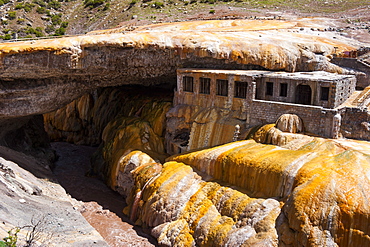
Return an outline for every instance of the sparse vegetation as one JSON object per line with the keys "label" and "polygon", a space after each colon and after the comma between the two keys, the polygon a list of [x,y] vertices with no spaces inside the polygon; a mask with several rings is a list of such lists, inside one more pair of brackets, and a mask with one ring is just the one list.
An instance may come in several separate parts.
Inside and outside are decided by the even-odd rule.
{"label": "sparse vegetation", "polygon": [[33,3],[37,4],[41,7],[46,7],[47,5],[47,3],[42,0],[33,0]]}
{"label": "sparse vegetation", "polygon": [[19,233],[20,229],[21,228],[17,227],[8,231],[8,236],[3,238],[3,241],[0,241],[0,247],[4,246],[5,247],[17,247],[18,236],[17,234]]}
{"label": "sparse vegetation", "polygon": [[60,26],[64,28],[67,28],[69,23],[64,21],[65,22],[62,22]]}
{"label": "sparse vegetation", "polygon": [[163,2],[159,2],[157,1],[153,3],[154,8],[158,8],[156,9],[160,8],[163,8],[164,7],[164,3]]}
{"label": "sparse vegetation", "polygon": [[51,17],[51,21],[53,25],[57,25],[61,24],[62,21],[61,16],[63,15],[59,14],[56,14],[58,15],[52,15]]}
{"label": "sparse vegetation", "polygon": [[42,37],[44,36],[43,31],[41,27],[36,27],[36,29],[35,29],[31,27],[29,27],[25,32],[25,33],[30,35],[33,34],[37,37]]}
{"label": "sparse vegetation", "polygon": [[9,12],[8,13],[8,18],[11,19],[11,20],[16,18],[16,11],[11,11]]}
{"label": "sparse vegetation", "polygon": [[49,33],[49,34],[55,31],[55,27],[52,25],[47,25],[45,29],[45,32]]}
{"label": "sparse vegetation", "polygon": [[103,9],[103,11],[106,11],[110,9],[110,3],[106,3]]}
{"label": "sparse vegetation", "polygon": [[45,14],[47,10],[46,9],[45,7],[38,7],[36,10],[37,13],[41,14]]}
{"label": "sparse vegetation", "polygon": [[[73,29],[72,33],[85,33],[92,25],[96,28],[111,28],[119,24],[120,22],[130,20],[134,15],[136,20],[145,20],[153,22],[171,21],[178,20],[185,20],[189,14],[193,15],[199,13],[205,14],[210,16],[204,18],[219,18],[219,13],[218,8],[223,5],[229,7],[239,7],[242,14],[238,15],[233,14],[231,18],[248,17],[242,15],[255,15],[254,13],[263,13],[265,9],[273,9],[277,11],[281,9],[292,9],[299,12],[319,12],[323,13],[343,11],[349,9],[358,8],[365,5],[369,6],[368,1],[362,0],[340,1],[335,4],[331,1],[302,0],[294,1],[290,0],[286,1],[280,0],[258,0],[254,1],[248,0],[82,0],[17,0],[13,1],[7,0],[0,0],[0,5],[8,4],[9,8],[8,12],[0,21],[0,38],[7,39],[11,37],[11,33],[17,33],[19,38],[23,38],[27,36],[52,35],[64,35]],[[42,33],[25,33],[29,25],[36,25],[42,27]],[[357,19],[348,17],[348,24],[352,25]],[[68,15],[64,16],[64,10],[72,10]],[[8,28],[12,29],[8,34],[3,30]],[[111,12],[112,8],[116,11]]]}
{"label": "sparse vegetation", "polygon": [[11,40],[12,38],[11,34],[5,34],[3,37],[4,40]]}
{"label": "sparse vegetation", "polygon": [[65,28],[61,27],[55,30],[55,36],[58,36],[65,35],[65,30],[66,32]]}
{"label": "sparse vegetation", "polygon": [[61,7],[61,3],[59,1],[53,0],[49,2],[47,6],[49,9],[59,10]]}
{"label": "sparse vegetation", "polygon": [[105,0],[84,0],[84,6],[86,7],[95,8],[105,3]]}
{"label": "sparse vegetation", "polygon": [[11,1],[9,0],[0,0],[0,6],[1,6]]}
{"label": "sparse vegetation", "polygon": [[25,19],[23,18],[18,18],[17,21],[18,24],[23,24],[25,21]]}
{"label": "sparse vegetation", "polygon": [[24,240],[26,244],[22,246],[25,247],[32,247],[36,241],[47,242],[49,242],[53,235],[48,228],[47,215],[40,218],[41,219],[32,218],[31,221],[30,225],[26,225],[21,227],[16,227],[8,231],[8,236],[3,238],[3,241],[0,241],[0,247],[17,247],[18,237],[18,233],[19,233],[21,229],[28,229],[27,235],[26,236]]}
{"label": "sparse vegetation", "polygon": [[16,11],[18,9],[23,9],[27,12],[31,12],[32,10],[35,6],[35,4],[31,3],[20,3],[15,6]]}

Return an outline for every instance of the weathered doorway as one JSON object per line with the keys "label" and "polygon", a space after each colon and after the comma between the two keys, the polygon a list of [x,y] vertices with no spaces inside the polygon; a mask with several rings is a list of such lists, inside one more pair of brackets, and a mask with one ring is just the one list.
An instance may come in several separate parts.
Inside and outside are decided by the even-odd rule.
{"label": "weathered doorway", "polygon": [[295,103],[299,104],[310,105],[311,104],[311,100],[312,92],[311,87],[308,85],[298,85],[296,91],[296,101]]}

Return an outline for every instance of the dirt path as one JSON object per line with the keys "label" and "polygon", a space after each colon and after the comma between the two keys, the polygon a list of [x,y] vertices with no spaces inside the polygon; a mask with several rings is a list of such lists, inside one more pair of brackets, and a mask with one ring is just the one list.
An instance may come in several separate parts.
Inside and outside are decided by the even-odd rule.
{"label": "dirt path", "polygon": [[156,241],[149,235],[143,232],[143,230],[128,223],[128,218],[122,213],[122,209],[126,206],[123,198],[118,194],[110,189],[100,180],[96,178],[86,177],[85,175],[90,166],[90,156],[97,149],[92,147],[81,146],[60,142],[52,143],[53,150],[55,149],[59,158],[55,165],[54,172],[60,183],[73,198],[82,202],[79,210],[86,219],[102,236],[108,243],[111,247],[120,246],[156,246]]}

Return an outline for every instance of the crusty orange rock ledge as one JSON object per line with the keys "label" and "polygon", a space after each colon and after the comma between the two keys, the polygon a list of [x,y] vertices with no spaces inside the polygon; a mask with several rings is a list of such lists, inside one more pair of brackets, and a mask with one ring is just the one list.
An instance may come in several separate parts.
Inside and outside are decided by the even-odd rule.
{"label": "crusty orange rock ledge", "polygon": [[370,242],[370,232],[369,221],[370,210],[368,202],[370,187],[369,179],[370,169],[370,144],[366,142],[341,140],[328,140],[320,138],[308,138],[303,136],[301,142],[295,138],[294,150],[285,149],[281,147],[259,144],[251,140],[232,143],[209,149],[191,153],[174,156],[170,160],[185,163],[213,177],[240,187],[249,191],[249,195],[266,198],[276,198],[285,203],[277,229],[282,244],[298,246],[368,246]]}
{"label": "crusty orange rock ledge", "polygon": [[[347,71],[329,62],[333,53],[341,54],[346,51],[352,51],[364,45],[331,32],[310,31],[309,27],[319,28],[318,19],[302,19],[293,21],[268,20],[202,21],[161,24],[141,27],[131,32],[123,32],[119,29],[103,31],[80,36],[9,43],[0,43],[0,85],[1,89],[0,106],[0,117],[17,117],[53,111],[81,96],[86,92],[98,87],[134,84],[147,85],[163,84],[176,85],[176,69],[180,67],[198,67],[244,69],[256,68],[273,70],[302,71],[322,70],[332,72],[343,73]],[[327,25],[323,21],[320,27],[322,31]],[[301,31],[302,26],[305,30]]]}

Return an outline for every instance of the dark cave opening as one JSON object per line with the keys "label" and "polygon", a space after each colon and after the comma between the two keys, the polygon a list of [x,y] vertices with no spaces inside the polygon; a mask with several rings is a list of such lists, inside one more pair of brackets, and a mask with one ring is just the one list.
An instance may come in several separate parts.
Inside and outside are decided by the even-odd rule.
{"label": "dark cave opening", "polygon": [[[138,86],[128,86],[100,88],[89,94],[52,113],[44,114],[44,120],[45,128],[52,142],[51,145],[57,156],[53,171],[60,183],[71,196],[83,204],[79,209],[82,214],[93,227],[103,236],[110,246],[122,246],[136,243],[140,246],[157,246],[157,241],[150,234],[150,230],[135,226],[122,211],[127,205],[124,198],[107,186],[104,180],[104,174],[94,171],[92,164],[102,162],[101,152],[104,146],[103,136],[106,126],[110,123],[116,121],[125,121],[135,123],[139,118],[149,122],[156,116],[147,116],[152,113],[147,109],[154,107],[162,102],[172,102],[173,96],[173,86],[163,85],[148,87]],[[159,134],[164,137],[164,130]],[[52,115],[53,121],[50,120]]]}

